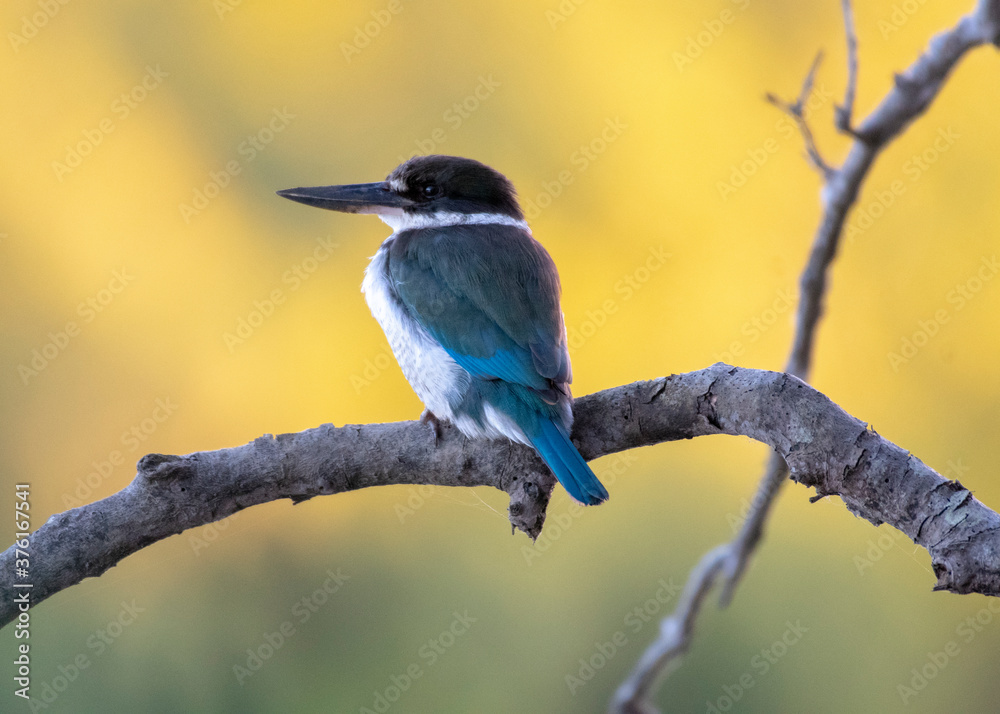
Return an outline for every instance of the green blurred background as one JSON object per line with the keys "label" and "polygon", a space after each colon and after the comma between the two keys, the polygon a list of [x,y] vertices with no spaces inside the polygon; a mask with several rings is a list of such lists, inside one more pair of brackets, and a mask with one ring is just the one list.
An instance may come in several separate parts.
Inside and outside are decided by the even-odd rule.
{"label": "green blurred background", "polygon": [[[4,130],[0,139],[0,272],[3,306],[0,505],[10,514],[15,481],[30,483],[33,522],[123,488],[146,452],[189,453],[316,426],[414,419],[422,408],[393,362],[358,289],[366,261],[389,231],[379,220],[310,210],[274,196],[283,187],[378,180],[412,152],[473,156],[507,173],[530,205],[533,229],[561,267],[577,394],[725,361],[780,370],[790,345],[792,301],[819,215],[819,179],[803,157],[802,142],[763,94],[794,97],[817,50],[826,50],[813,99],[813,126],[822,149],[837,163],[848,146],[830,127],[846,74],[839,3],[631,2],[410,3],[70,2],[18,2],[0,9],[8,46],[0,52]],[[148,547],[104,575],[60,593],[34,610],[31,634],[36,711],[239,712],[375,710],[380,692],[397,712],[599,712],[648,642],[701,553],[731,536],[767,458],[764,446],[741,439],[703,437],[595,461],[613,499],[576,516],[564,491],[554,493],[547,532],[535,547],[506,523],[506,495],[492,490],[384,488],[291,504],[275,502]],[[987,266],[997,251],[1000,142],[996,52],[980,48],[964,60],[931,110],[881,157],[864,190],[852,233],[835,267],[811,382],[840,405],[995,507],[1000,504],[996,478],[1000,286]],[[984,597],[933,593],[928,556],[894,532],[852,517],[836,498],[809,505],[810,490],[791,484],[778,502],[764,546],[729,610],[707,609],[685,663],[663,686],[658,699],[667,711],[995,712],[1000,623]],[[972,1],[890,3],[857,3],[861,72],[857,109],[864,117],[935,32],[952,25]],[[30,711],[12,692],[13,632],[1,632],[2,711]],[[227,340],[243,319],[256,324],[244,341]],[[655,271],[644,271],[651,250],[670,254]],[[13,541],[9,516],[0,541]]]}

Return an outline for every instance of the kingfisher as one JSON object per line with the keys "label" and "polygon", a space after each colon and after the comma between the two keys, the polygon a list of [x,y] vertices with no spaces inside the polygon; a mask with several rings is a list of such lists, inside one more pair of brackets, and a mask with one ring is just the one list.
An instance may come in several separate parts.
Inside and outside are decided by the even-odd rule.
{"label": "kingfisher", "polygon": [[573,499],[588,506],[608,500],[608,493],[570,439],[572,421],[571,369],[564,318],[560,305],[561,284],[552,257],[533,236],[518,203],[514,186],[503,174],[476,160],[451,156],[415,156],[395,168],[383,182],[288,189],[276,192],[281,196],[311,206],[342,212],[376,214],[394,231],[373,255],[361,287],[371,312],[384,331],[399,366],[426,409],[425,420],[451,422],[468,438],[505,438],[533,447]]}

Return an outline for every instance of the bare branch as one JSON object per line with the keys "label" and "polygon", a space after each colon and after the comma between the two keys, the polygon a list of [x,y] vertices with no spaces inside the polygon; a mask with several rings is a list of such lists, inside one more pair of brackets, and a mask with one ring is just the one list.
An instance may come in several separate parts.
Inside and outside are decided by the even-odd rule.
{"label": "bare branch", "polygon": [[[294,434],[261,437],[244,446],[183,456],[148,455],[140,461],[138,474],[128,488],[100,501],[53,516],[31,536],[33,605],[87,577],[98,576],[127,556],[170,535],[220,519],[249,506],[285,498],[298,502],[319,496],[386,484],[491,485],[511,494],[510,522],[533,536],[540,531],[554,480],[531,449],[499,441],[465,440],[454,427],[444,426],[438,445],[426,425],[417,422],[321,427]],[[789,464],[792,478],[826,495],[839,494],[851,511],[875,523],[889,522],[930,552],[938,578],[937,589],[1000,595],[1000,565],[992,555],[1000,550],[1000,516],[985,507],[957,482],[948,482],[907,452],[885,440],[806,383],[783,373],[731,367],[720,363],[704,370],[612,388],[577,400],[574,439],[587,460],[635,447],[714,434],[743,435],[770,445]],[[0,625],[16,616],[13,582],[15,548],[0,554]]]}
{"label": "bare branch", "polygon": [[720,597],[720,607],[726,607],[731,602],[733,594],[749,563],[750,557],[762,538],[764,523],[770,513],[770,508],[788,477],[788,469],[783,459],[774,452],[769,457],[765,474],[759,483],[757,492],[751,502],[751,507],[736,539],[732,542],[730,557],[726,564],[726,577],[723,591]]}
{"label": "bare branch", "polygon": [[617,691],[614,704],[622,714],[655,714],[657,710],[647,703],[659,680],[668,675],[679,664],[678,658],[687,651],[692,639],[694,623],[702,604],[711,591],[716,578],[731,558],[733,544],[723,544],[706,553],[691,572],[675,612],[660,622],[660,635],[645,651],[633,671]]}
{"label": "bare branch", "polygon": [[[848,77],[844,104],[836,109],[835,122],[838,129],[856,138],[843,166],[836,170],[823,161],[803,112],[820,59],[819,54],[808,72],[798,99],[791,105],[769,94],[768,100],[793,117],[800,128],[810,161],[825,175],[823,192],[824,212],[805,268],[800,279],[801,289],[793,344],[785,371],[805,379],[809,375],[816,333],[826,291],[828,270],[835,256],[843,224],[878,153],[929,106],[958,60],[971,48],[989,42],[1000,45],[1000,0],[980,0],[974,12],[962,19],[955,28],[934,38],[927,49],[896,82],[896,86],[856,131],[851,127],[858,75],[857,42],[853,12],[849,0],[842,0],[848,51]],[[613,713],[648,714],[658,711],[649,701],[656,683],[690,644],[694,622],[719,573],[726,575],[719,605],[727,606],[759,542],[773,502],[789,472],[781,453],[772,454],[744,524],[734,541],[710,551],[691,572],[685,591],[691,595],[682,599],[674,613],[663,621],[659,638],[653,642],[614,696],[609,708]]]}
{"label": "bare branch", "polygon": [[988,28],[979,18],[989,16],[983,8],[989,6],[1000,13],[1000,0],[981,3],[977,11],[962,18],[954,28],[933,38],[927,50],[901,75],[897,75],[895,85],[883,100],[856,130],[857,136],[842,167],[835,171],[822,190],[824,212],[806,268],[801,276],[801,296],[797,316],[797,328],[787,371],[799,375],[808,375],[815,335],[815,327],[822,313],[822,303],[825,293],[827,268],[834,258],[838,242],[847,214],[855,202],[861,186],[878,154],[914,120],[924,112],[942,87],[949,73],[967,51],[987,41],[990,36]]}

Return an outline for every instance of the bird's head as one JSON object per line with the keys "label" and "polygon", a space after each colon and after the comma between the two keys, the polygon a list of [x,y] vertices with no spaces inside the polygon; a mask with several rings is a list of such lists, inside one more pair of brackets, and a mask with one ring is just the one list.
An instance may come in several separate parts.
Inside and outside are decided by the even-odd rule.
{"label": "bird's head", "polygon": [[461,217],[484,214],[499,215],[514,221],[523,221],[523,214],[518,204],[514,187],[503,174],[475,160],[443,155],[429,155],[411,158],[392,171],[384,181],[373,183],[300,188],[278,191],[279,195],[304,204],[344,212],[377,214],[395,230],[428,225],[454,217],[461,221]]}

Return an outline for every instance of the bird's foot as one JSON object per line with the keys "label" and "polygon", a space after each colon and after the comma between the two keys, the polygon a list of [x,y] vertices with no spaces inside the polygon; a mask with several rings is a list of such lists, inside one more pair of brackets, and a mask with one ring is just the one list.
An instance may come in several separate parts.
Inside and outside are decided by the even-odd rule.
{"label": "bird's foot", "polygon": [[429,409],[425,409],[420,418],[420,422],[430,425],[434,434],[435,446],[439,444],[442,437],[441,422]]}

